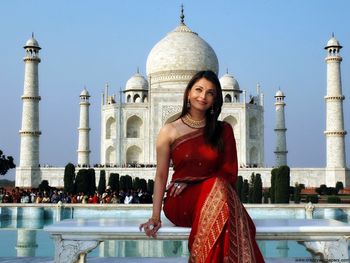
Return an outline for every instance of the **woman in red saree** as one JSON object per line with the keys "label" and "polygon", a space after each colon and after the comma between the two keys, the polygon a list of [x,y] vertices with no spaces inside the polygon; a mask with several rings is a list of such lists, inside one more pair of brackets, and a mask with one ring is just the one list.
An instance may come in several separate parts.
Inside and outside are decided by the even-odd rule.
{"label": "woman in red saree", "polygon": [[168,176],[169,163],[171,159],[174,167],[174,172],[163,207],[164,213],[169,220],[176,225],[192,228],[189,239],[190,262],[214,262],[255,263],[265,262],[255,240],[255,226],[236,194],[235,187],[238,169],[236,147],[232,128],[228,123],[217,121],[223,103],[220,83],[215,73],[211,71],[200,71],[192,78],[185,91],[183,109],[179,119],[164,126],[159,133],[157,141],[157,170],[155,180],[152,217],[145,223],[140,225],[140,229],[144,229],[148,236],[156,237],[156,233],[161,226],[160,214]]}

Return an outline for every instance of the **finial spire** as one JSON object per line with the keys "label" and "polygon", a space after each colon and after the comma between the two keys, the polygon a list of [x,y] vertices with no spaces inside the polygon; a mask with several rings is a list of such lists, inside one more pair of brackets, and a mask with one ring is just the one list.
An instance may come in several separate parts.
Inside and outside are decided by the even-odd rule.
{"label": "finial spire", "polygon": [[32,32],[32,38],[34,38],[34,32]]}
{"label": "finial spire", "polygon": [[334,32],[332,32],[332,38],[334,38]]}
{"label": "finial spire", "polygon": [[229,73],[228,66],[226,69],[226,74],[228,74]]}
{"label": "finial spire", "polygon": [[137,74],[139,74],[139,67],[137,67]]}
{"label": "finial spire", "polygon": [[181,24],[184,24],[184,16],[185,18],[184,13],[184,7],[182,3],[181,5],[181,11],[180,20]]}
{"label": "finial spire", "polygon": [[260,84],[259,81],[256,85],[256,89],[258,96],[261,92],[260,91]]}

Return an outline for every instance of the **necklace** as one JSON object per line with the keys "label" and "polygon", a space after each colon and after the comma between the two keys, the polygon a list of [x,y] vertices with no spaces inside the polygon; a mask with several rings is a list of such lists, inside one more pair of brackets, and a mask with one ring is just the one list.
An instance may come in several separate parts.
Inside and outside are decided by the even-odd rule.
{"label": "necklace", "polygon": [[193,120],[190,115],[190,114],[187,113],[186,115],[181,118],[181,119],[185,125],[189,126],[190,128],[199,129],[205,127],[206,121],[206,119],[205,118],[201,120]]}

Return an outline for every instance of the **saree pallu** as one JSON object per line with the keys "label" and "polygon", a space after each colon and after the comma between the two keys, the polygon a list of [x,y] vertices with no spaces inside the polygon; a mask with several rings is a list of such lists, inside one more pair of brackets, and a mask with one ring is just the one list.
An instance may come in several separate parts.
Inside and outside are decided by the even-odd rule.
{"label": "saree pallu", "polygon": [[255,240],[255,226],[236,194],[234,186],[237,176],[237,158],[235,142],[231,126],[223,122],[223,135],[224,151],[219,153],[205,144],[202,130],[187,134],[177,139],[173,144],[171,150],[171,156],[174,166],[173,182],[186,182],[187,186],[179,196],[175,197],[166,196],[163,208],[166,217],[177,226],[192,227],[188,242],[190,254],[189,262],[198,263],[206,262],[215,263],[225,262],[240,263],[257,263],[265,262]]}

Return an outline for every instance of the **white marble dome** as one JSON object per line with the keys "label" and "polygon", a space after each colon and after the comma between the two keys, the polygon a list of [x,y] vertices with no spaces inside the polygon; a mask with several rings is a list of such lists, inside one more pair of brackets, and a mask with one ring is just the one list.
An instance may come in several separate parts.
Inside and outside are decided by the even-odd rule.
{"label": "white marble dome", "polygon": [[222,89],[228,89],[239,90],[240,88],[238,83],[236,79],[231,75],[227,73],[220,78],[220,82]]}
{"label": "white marble dome", "polygon": [[32,37],[28,40],[27,41],[24,47],[26,48],[31,47],[35,47],[40,49],[40,47],[38,41],[33,37]]}
{"label": "white marble dome", "polygon": [[136,90],[144,89],[148,89],[148,82],[145,78],[145,77],[138,73],[136,73],[127,81],[125,90],[133,90],[138,89]]}
{"label": "white marble dome", "polygon": [[89,93],[85,87],[84,90],[81,92],[80,97],[85,96],[86,97],[90,97]]}
{"label": "white marble dome", "polygon": [[211,70],[218,73],[218,60],[214,51],[210,45],[184,24],[182,22],[176,29],[169,33],[153,47],[147,58],[146,69],[148,76],[156,73],[160,73],[188,71],[194,72],[202,70]]}
{"label": "white marble dome", "polygon": [[285,97],[284,93],[280,90],[278,90],[275,95],[275,97]]}
{"label": "white marble dome", "polygon": [[327,43],[326,47],[341,47],[341,46],[338,40],[333,36],[334,37],[331,37]]}

